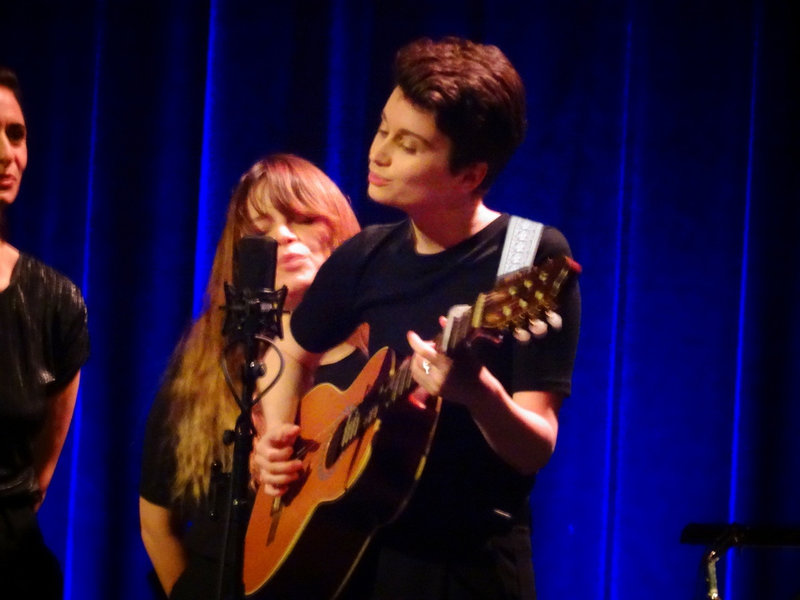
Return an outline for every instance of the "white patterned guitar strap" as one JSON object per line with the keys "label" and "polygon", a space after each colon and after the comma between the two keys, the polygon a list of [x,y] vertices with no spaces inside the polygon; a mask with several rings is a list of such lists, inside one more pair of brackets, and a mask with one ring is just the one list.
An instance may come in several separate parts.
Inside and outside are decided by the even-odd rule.
{"label": "white patterned guitar strap", "polygon": [[511,215],[509,222],[497,273],[497,279],[518,270],[532,267],[544,226],[542,223]]}

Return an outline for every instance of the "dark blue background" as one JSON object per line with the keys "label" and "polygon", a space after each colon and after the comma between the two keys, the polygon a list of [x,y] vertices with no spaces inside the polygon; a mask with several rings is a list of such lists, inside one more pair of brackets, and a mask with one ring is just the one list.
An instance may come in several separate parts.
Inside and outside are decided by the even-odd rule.
{"label": "dark blue background", "polygon": [[[362,225],[396,218],[365,197],[366,153],[390,86],[390,60],[399,45],[421,35],[457,34],[499,45],[517,66],[527,84],[530,128],[528,138],[486,200],[491,206],[554,224],[565,232],[581,265],[584,317],[573,394],[563,408],[557,453],[541,474],[533,496],[536,576],[541,598],[700,598],[704,589],[699,564],[704,547],[680,544],[680,531],[689,522],[800,524],[798,363],[800,356],[798,201],[798,8],[792,1],[577,1],[327,2],[151,1],[41,2],[4,2],[0,16],[0,61],[18,70],[24,88],[30,159],[21,194],[7,214],[12,242],[64,271],[83,287],[89,305],[92,346],[73,427],[41,516],[47,538],[65,564],[68,600],[146,598],[149,563],[138,535],[137,486],[143,426],[167,356],[200,302],[228,197],[239,175],[257,158],[272,151],[295,151],[325,168],[351,198]],[[800,550],[730,551],[718,565],[725,598],[789,598],[800,591]]]}

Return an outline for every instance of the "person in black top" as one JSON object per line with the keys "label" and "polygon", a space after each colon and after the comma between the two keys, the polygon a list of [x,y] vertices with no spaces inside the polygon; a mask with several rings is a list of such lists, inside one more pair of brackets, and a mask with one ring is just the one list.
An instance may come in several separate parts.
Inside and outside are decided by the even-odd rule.
{"label": "person in black top", "polygon": [[[486,192],[523,138],[525,129],[524,87],[516,71],[498,48],[453,37],[438,41],[420,39],[399,50],[395,63],[395,86],[384,107],[369,154],[368,195],[376,202],[401,209],[409,218],[397,224],[371,226],[336,250],[323,266],[290,321],[294,338],[305,350],[302,360],[312,372],[319,354],[347,337],[357,325],[368,323],[370,353],[386,345],[402,356],[410,356],[410,373],[421,390],[444,401],[426,464],[407,505],[395,520],[379,529],[339,597],[358,599],[531,599],[535,592],[531,554],[528,498],[536,472],[547,463],[555,448],[560,404],[569,395],[580,320],[579,286],[571,284],[562,295],[559,311],[563,324],[524,346],[509,335],[498,345],[477,343],[450,356],[430,342],[447,322],[442,318],[454,304],[473,304],[478,294],[493,289],[510,216],[484,205]],[[282,424],[272,420],[256,447],[256,460],[265,492],[283,495],[301,475],[302,464],[292,453],[298,430],[291,416]],[[544,227],[534,262],[571,253],[565,237],[553,227]]]}
{"label": "person in black top", "polygon": [[[45,545],[36,520],[36,512],[43,501],[66,437],[76,402],[82,366],[88,358],[89,347],[86,308],[80,291],[69,279],[32,257],[19,251],[0,236],[0,597],[60,598],[62,594],[62,574],[58,561]],[[26,126],[20,103],[19,87],[15,73],[0,66],[0,211],[15,201],[27,162]]]}
{"label": "person in black top", "polygon": [[[219,461],[223,472],[231,471],[232,447],[223,444],[223,431],[232,430],[241,410],[225,382],[220,363],[226,341],[223,332],[224,283],[233,281],[233,253],[238,240],[249,234],[265,234],[278,241],[275,288],[287,287],[284,337],[275,341],[284,359],[284,374],[297,372],[296,349],[288,327],[289,313],[295,308],[330,252],[360,229],[346,197],[322,171],[308,161],[293,155],[277,153],[256,162],[241,178],[232,195],[207,286],[205,309],[178,345],[149,415],[145,434],[140,492],[140,517],[143,541],[164,592],[171,598],[201,599],[217,597],[217,585],[224,535],[229,485],[214,485],[211,464]],[[365,362],[363,330],[358,332],[326,352],[316,379],[346,388]],[[266,369],[263,386],[280,371],[278,354],[268,350],[263,358]],[[241,388],[241,352],[225,356],[233,379]],[[253,412],[256,431],[264,431],[264,419],[285,418],[260,412],[257,404]],[[211,508],[219,511],[216,518],[209,517]],[[230,567],[224,578],[230,581]]]}

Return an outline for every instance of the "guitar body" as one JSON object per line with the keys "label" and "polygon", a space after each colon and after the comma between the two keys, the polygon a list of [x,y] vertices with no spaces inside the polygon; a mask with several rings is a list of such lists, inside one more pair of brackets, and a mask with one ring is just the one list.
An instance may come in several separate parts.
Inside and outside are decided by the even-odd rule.
{"label": "guitar body", "polygon": [[377,529],[396,517],[406,504],[421,473],[438,419],[441,399],[430,399],[425,405],[402,400],[385,407],[369,407],[373,418],[348,445],[341,444],[343,425],[359,408],[363,411],[392,376],[395,356],[385,347],[373,356],[350,387],[344,393],[328,383],[315,387],[303,399],[300,406],[298,447],[303,449],[304,477],[280,499],[262,493],[257,493],[245,539],[243,576],[245,592],[249,597],[261,599],[333,598],[342,588]]}

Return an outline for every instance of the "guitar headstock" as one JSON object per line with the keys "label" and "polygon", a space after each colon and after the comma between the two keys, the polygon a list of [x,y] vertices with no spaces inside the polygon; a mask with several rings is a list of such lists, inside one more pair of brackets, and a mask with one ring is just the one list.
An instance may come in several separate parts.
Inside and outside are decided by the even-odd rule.
{"label": "guitar headstock", "polygon": [[548,311],[556,311],[559,295],[571,278],[581,272],[580,264],[568,257],[564,255],[547,259],[540,264],[529,269],[513,273],[501,279],[493,290],[478,297],[473,309],[471,326],[477,330],[500,332],[506,330],[527,329],[530,322],[541,319]]}

